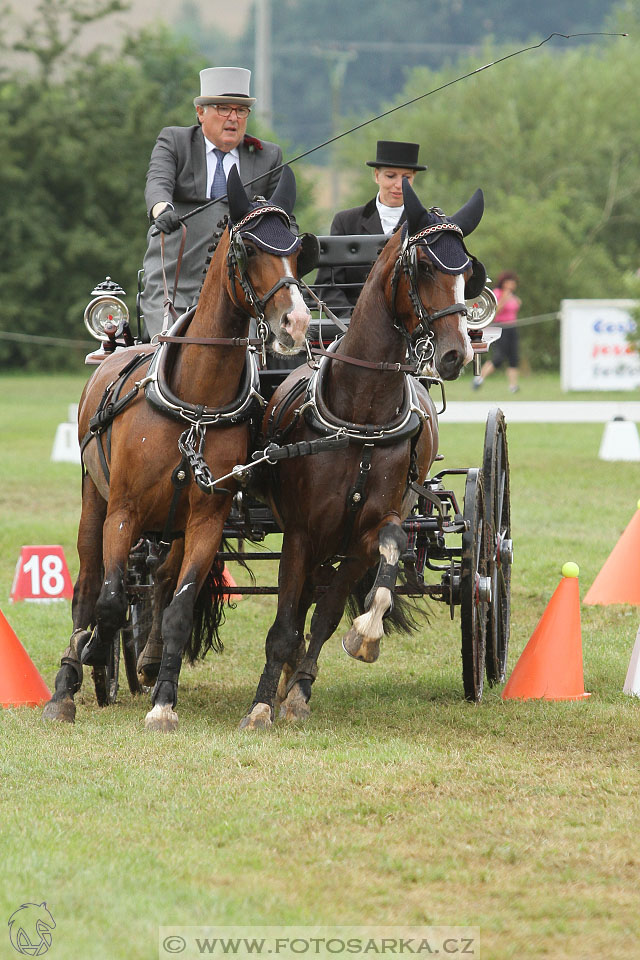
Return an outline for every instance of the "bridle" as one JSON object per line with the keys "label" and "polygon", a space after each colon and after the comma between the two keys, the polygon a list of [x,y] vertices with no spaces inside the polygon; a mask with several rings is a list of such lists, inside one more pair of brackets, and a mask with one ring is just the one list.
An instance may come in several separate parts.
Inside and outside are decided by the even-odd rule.
{"label": "bridle", "polygon": [[[290,230],[291,219],[283,208],[273,205],[268,205],[255,208],[236,224],[229,223],[228,227],[230,236],[227,263],[232,299],[241,310],[245,307],[239,303],[236,293],[236,282],[239,284],[258,324],[258,336],[265,342],[270,331],[264,317],[264,313],[267,302],[282,287],[289,289],[292,285],[300,289],[300,280],[290,275],[284,275],[261,299],[257,294],[248,274],[248,254],[241,232],[251,222],[268,214],[278,215]],[[274,250],[274,256],[278,253]]]}
{"label": "bridle", "polygon": [[[393,325],[402,335],[406,341],[409,354],[421,366],[432,360],[435,352],[434,332],[432,326],[435,321],[443,317],[454,314],[468,315],[466,303],[455,303],[437,311],[429,312],[422,301],[418,284],[418,247],[427,245],[434,240],[444,231],[453,231],[462,238],[463,234],[462,230],[456,223],[442,222],[430,226],[411,236],[407,234],[403,241],[401,251],[395,263],[392,276],[391,299],[391,306]],[[396,301],[400,277],[402,273],[408,278],[409,296],[418,322],[411,334],[397,316]]]}

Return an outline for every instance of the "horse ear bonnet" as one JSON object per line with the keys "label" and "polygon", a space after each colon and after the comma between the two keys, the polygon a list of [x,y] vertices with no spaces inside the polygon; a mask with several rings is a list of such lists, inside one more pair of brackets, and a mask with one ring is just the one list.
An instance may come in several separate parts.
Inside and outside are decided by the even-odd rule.
{"label": "horse ear bonnet", "polygon": [[486,283],[486,271],[482,263],[468,253],[463,237],[472,232],[480,221],[484,208],[484,198],[481,190],[477,190],[468,202],[454,216],[448,217],[436,208],[429,210],[424,208],[407,180],[403,180],[403,194],[407,216],[407,226],[410,238],[424,232],[418,243],[420,247],[439,270],[445,273],[456,275],[466,272],[471,264],[473,273],[465,285],[465,299],[472,299],[478,296]]}
{"label": "horse ear bonnet", "polygon": [[[232,225],[239,225],[245,218],[249,217],[245,226],[240,225],[239,230],[242,240],[249,240],[262,250],[277,256],[287,256],[298,250],[301,244],[300,238],[290,230],[290,215],[295,204],[296,190],[295,177],[289,167],[284,167],[280,180],[271,200],[249,201],[235,164],[230,170],[227,180],[230,220]],[[261,208],[265,208],[265,216],[260,216],[258,212]],[[244,204],[240,196],[244,194]],[[255,212],[254,217],[249,215]]]}
{"label": "horse ear bonnet", "polygon": [[316,235],[311,233],[305,233],[300,236],[301,246],[297,261],[297,272],[298,278],[302,277],[314,270],[318,265],[320,254],[320,243]]}
{"label": "horse ear bonnet", "polygon": [[473,273],[465,285],[465,300],[472,300],[479,296],[486,285],[487,275],[484,265],[472,255],[471,260],[473,267]]}

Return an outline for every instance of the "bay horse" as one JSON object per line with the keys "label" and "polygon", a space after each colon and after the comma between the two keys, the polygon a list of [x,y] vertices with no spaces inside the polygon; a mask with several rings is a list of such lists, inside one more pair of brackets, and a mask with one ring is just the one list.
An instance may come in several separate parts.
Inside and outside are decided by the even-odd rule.
{"label": "bay horse", "polygon": [[[348,654],[371,663],[378,655],[385,614],[404,630],[413,626],[405,605],[393,596],[399,561],[408,543],[402,524],[417,498],[409,486],[413,480],[423,483],[438,451],[437,412],[426,388],[413,374],[428,361],[443,380],[453,380],[474,354],[467,330],[465,300],[477,296],[487,280],[483,265],[468,254],[463,238],[480,222],[485,205],[480,189],[455,215],[447,217],[437,208],[425,209],[406,179],[402,182],[407,224],[391,236],[380,253],[359,296],[346,335],[326,352],[313,375],[307,366],[294,371],[272,396],[263,421],[264,441],[294,443],[343,432],[351,440],[344,452],[282,461],[268,468],[267,478],[256,478],[257,493],[267,500],[283,531],[277,614],[266,638],[266,661],[251,708],[239,726],[251,730],[271,726],[278,703],[281,715],[291,720],[305,719],[321,647],[337,628],[349,597],[359,597],[361,614],[353,623],[342,643]],[[324,588],[315,605],[308,637],[304,636],[306,616],[318,587]]]}
{"label": "bay horse", "polygon": [[[304,345],[310,315],[300,293],[296,269],[303,241],[290,229],[296,189],[294,174],[286,166],[271,201],[249,201],[235,166],[228,175],[229,222],[213,254],[196,308],[178,319],[167,335],[159,335],[160,346],[144,345],[114,352],[96,371],[84,389],[79,408],[79,435],[83,452],[82,507],[77,540],[80,568],[72,603],[73,632],[56,678],[54,695],[44,709],[44,718],[74,722],[76,709],[73,699],[82,682],[82,665],[105,666],[116,634],[124,623],[128,607],[124,586],[128,555],[133,545],[150,532],[160,533],[166,551],[157,574],[154,625],[157,650],[162,652],[145,727],[166,731],[176,729],[178,680],[184,651],[192,639],[196,601],[212,568],[218,575],[201,593],[221,586],[222,570],[214,562],[237,483],[231,477],[218,487],[215,482],[248,458],[251,418],[262,413],[256,358],[247,345],[267,345],[280,356],[298,352]],[[219,593],[208,621],[208,647],[216,639],[223,606]],[[251,317],[257,320],[258,338],[248,339]]]}

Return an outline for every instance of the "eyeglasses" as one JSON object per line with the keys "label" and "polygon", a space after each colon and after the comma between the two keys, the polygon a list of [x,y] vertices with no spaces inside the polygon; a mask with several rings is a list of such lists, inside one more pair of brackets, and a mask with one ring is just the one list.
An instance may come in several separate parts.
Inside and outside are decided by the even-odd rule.
{"label": "eyeglasses", "polygon": [[238,119],[246,119],[251,112],[249,107],[245,106],[222,104],[213,104],[213,106],[219,116],[225,118],[229,117],[233,111],[235,112]]}

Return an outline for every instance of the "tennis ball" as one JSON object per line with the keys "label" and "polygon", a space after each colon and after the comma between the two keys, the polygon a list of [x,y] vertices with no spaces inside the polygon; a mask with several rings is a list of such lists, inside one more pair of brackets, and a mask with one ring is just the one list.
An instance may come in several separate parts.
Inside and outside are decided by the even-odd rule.
{"label": "tennis ball", "polygon": [[575,578],[579,576],[579,566],[575,562],[569,561],[562,566],[562,576],[570,578]]}

